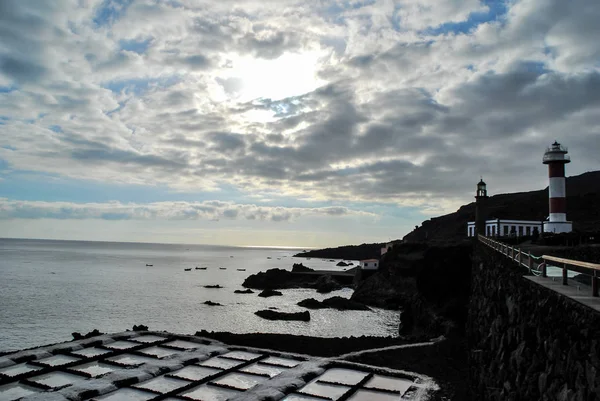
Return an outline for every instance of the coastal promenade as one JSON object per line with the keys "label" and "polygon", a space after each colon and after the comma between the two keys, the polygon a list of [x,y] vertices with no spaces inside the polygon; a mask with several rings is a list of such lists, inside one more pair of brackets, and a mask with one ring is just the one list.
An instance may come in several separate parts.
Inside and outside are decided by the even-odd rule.
{"label": "coastal promenade", "polygon": [[[520,266],[528,269],[531,275],[523,278],[570,298],[600,313],[600,303],[598,277],[600,270],[600,264],[556,257],[549,255],[536,256],[517,247],[513,247],[485,236],[479,235],[479,241],[503,255]],[[589,276],[589,284],[581,280],[573,279],[579,274]]]}

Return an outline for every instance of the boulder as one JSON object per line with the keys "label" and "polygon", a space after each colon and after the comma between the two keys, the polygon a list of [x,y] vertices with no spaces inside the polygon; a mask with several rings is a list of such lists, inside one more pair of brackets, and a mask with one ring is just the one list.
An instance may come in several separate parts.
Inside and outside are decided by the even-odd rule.
{"label": "boulder", "polygon": [[253,274],[246,278],[242,285],[247,288],[262,289],[277,289],[305,287],[312,285],[314,278],[299,274],[295,274],[289,271],[282,269],[270,269],[265,272],[260,272],[256,274]]}
{"label": "boulder", "polygon": [[325,275],[318,278],[315,284],[315,289],[316,287],[317,292],[322,293],[329,293],[329,292],[341,289],[343,287],[330,275]]}
{"label": "boulder", "polygon": [[254,313],[258,316],[268,320],[284,320],[288,321],[292,320],[297,321],[310,321],[310,314],[308,311],[292,313],[285,312],[281,312],[267,309],[268,310],[260,310]]}
{"label": "boulder", "polygon": [[312,272],[315,270],[305,266],[301,263],[294,263],[292,268],[292,272]]}
{"label": "boulder", "polygon": [[282,296],[283,294],[279,291],[268,289],[266,289],[257,295],[260,297],[261,297]]}
{"label": "boulder", "polygon": [[323,303],[313,298],[309,298],[301,301],[296,304],[299,306],[304,307],[310,309],[320,309],[325,308],[327,307],[323,305]]}
{"label": "boulder", "polygon": [[148,331],[148,326],[142,325],[134,325],[132,329],[134,331]]}
{"label": "boulder", "polygon": [[234,293],[239,294],[251,294],[255,292],[250,289],[245,289],[247,290],[235,290]]}
{"label": "boulder", "polygon": [[400,316],[399,333],[401,336],[405,335],[409,335],[413,331],[414,325],[414,315],[410,306],[411,305],[405,305],[402,309]]}
{"label": "boulder", "polygon": [[222,286],[217,284],[218,285],[205,285],[204,288],[211,289],[219,289],[223,288]]}
{"label": "boulder", "polygon": [[335,265],[337,266],[346,267],[350,265],[342,261],[339,262]]}
{"label": "boulder", "polygon": [[337,296],[333,296],[335,297],[328,298],[320,302],[312,298],[307,299],[300,301],[297,305],[311,309],[317,309],[330,308],[340,310],[365,310],[367,311],[371,309],[363,304],[352,300]]}
{"label": "boulder", "polygon": [[90,338],[96,336],[98,336],[104,334],[97,329],[95,329],[83,335],[81,333],[77,332],[73,332],[72,335],[74,340],[78,340]]}
{"label": "boulder", "polygon": [[204,304],[210,306],[222,306],[222,304],[208,300],[209,301],[205,301]]}

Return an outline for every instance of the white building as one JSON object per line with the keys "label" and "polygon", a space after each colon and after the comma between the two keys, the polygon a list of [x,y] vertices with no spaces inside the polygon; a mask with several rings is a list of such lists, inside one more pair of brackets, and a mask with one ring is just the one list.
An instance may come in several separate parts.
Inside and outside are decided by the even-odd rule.
{"label": "white building", "polygon": [[[543,221],[527,220],[490,219],[492,220],[486,220],[486,236],[492,237],[505,236],[527,236],[532,235],[536,227],[539,234],[543,231]],[[467,233],[468,237],[475,237],[475,222],[468,222],[467,229]]]}
{"label": "white building", "polygon": [[366,260],[361,260],[359,263],[360,268],[366,270],[377,270],[379,266],[379,260],[377,259],[368,259]]}

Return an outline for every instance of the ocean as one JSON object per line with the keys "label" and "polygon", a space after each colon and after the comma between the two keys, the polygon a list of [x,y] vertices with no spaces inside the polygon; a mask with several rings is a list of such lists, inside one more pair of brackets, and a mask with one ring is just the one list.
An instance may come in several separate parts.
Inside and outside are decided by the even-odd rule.
{"label": "ocean", "polygon": [[[257,310],[275,307],[282,311],[304,311],[296,303],[306,298],[324,299],[336,295],[350,298],[352,289],[344,289],[327,294],[319,294],[313,289],[282,289],[283,297],[260,298],[256,294],[234,294],[248,275],[272,268],[291,269],[293,263],[301,263],[314,269],[341,270],[335,263],[318,259],[293,258],[298,249],[228,247],[218,246],[40,240],[0,239],[0,352],[71,340],[71,332],[86,333],[96,328],[103,332],[115,332],[131,329],[134,324],[145,324],[152,330],[164,330],[175,333],[192,334],[201,329],[239,333],[264,332],[330,337],[371,335],[376,336],[397,336],[399,314],[394,311],[375,309],[368,311],[311,310],[311,322],[267,321],[253,314]],[[203,286],[220,284],[223,289],[208,289]],[[219,306],[203,305],[209,300],[223,304]],[[207,270],[194,270],[205,266]]]}

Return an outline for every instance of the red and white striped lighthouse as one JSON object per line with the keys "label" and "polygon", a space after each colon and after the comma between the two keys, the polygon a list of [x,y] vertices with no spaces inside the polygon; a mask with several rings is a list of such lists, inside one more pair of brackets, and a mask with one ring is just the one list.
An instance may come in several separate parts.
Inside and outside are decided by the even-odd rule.
{"label": "red and white striped lighthouse", "polygon": [[543,163],[548,165],[549,177],[549,216],[548,220],[544,222],[544,232],[563,233],[572,231],[572,222],[566,221],[566,205],[565,164],[570,162],[567,148],[555,141],[546,151],[543,157]]}

